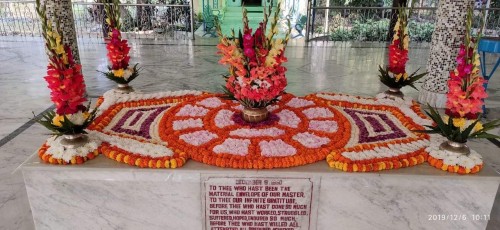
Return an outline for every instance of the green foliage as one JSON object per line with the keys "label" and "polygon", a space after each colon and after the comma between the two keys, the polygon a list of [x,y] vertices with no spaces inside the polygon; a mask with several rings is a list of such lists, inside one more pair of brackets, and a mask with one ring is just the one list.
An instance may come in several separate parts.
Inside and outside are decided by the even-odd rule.
{"label": "green foliage", "polygon": [[[55,111],[49,111],[41,114],[42,118],[35,119],[35,121],[45,127],[53,133],[53,135],[62,136],[60,135],[75,134],[86,133],[85,129],[89,126],[91,122],[95,119],[98,108],[95,108],[91,113],[90,111],[89,116],[82,125],[76,125],[71,122],[65,114],[64,119],[61,123],[61,126],[57,126],[52,123],[53,119],[57,115]],[[87,113],[90,107],[90,102],[87,107],[86,106]]]}
{"label": "green foliage", "polygon": [[384,5],[385,1],[381,0],[345,0],[345,5],[354,6],[374,7],[379,7]]}
{"label": "green foliage", "polygon": [[377,20],[369,19],[363,22],[360,20],[354,21],[351,31],[352,35],[356,40],[361,41],[385,41],[388,32],[389,24],[389,20],[385,19]]}
{"label": "green foliage", "polygon": [[423,77],[427,74],[427,72],[419,74],[417,74],[418,70],[408,76],[407,80],[403,80],[402,78],[398,81],[396,83],[395,78],[391,77],[391,73],[390,73],[387,68],[383,68],[379,65],[379,78],[382,83],[387,86],[391,88],[401,88],[405,86],[409,86],[417,90],[419,90],[415,87],[414,83]]}
{"label": "green foliage", "polygon": [[[377,20],[370,19],[366,20],[357,20],[353,22],[352,28],[341,28],[333,30],[330,34],[331,41],[350,41],[354,40],[359,41],[386,41],[387,31],[388,33],[389,20],[385,19]],[[408,32],[411,40],[421,42],[431,42],[432,34],[434,30],[434,24],[429,22],[418,22],[410,21],[408,27]],[[323,32],[323,27],[316,27],[315,29],[319,32]]]}
{"label": "green foliage", "polygon": [[122,77],[118,77],[114,76],[114,75],[111,68],[109,67],[108,66],[109,71],[107,72],[100,72],[104,75],[109,79],[119,84],[127,84],[129,83],[137,77],[139,76],[140,67],[139,69],[138,64],[139,63],[135,64],[133,68],[133,72],[131,76],[126,80]]}
{"label": "green foliage", "polygon": [[107,17],[106,20],[109,26],[118,30],[122,29],[121,28],[120,19],[120,15],[119,0],[113,0],[112,3],[113,4],[107,3],[105,3],[104,6],[105,12]]}
{"label": "green foliage", "polygon": [[434,24],[429,22],[420,22],[410,21],[408,27],[408,32],[411,39],[411,40],[416,41],[423,42],[423,41],[427,42],[431,42],[432,34],[434,30]]}
{"label": "green foliage", "polygon": [[428,105],[429,111],[424,112],[435,122],[435,126],[426,126],[429,130],[418,130],[415,132],[419,132],[433,134],[439,134],[447,138],[448,140],[461,143],[465,143],[469,138],[500,138],[499,136],[488,133],[486,132],[500,126],[500,119],[494,120],[490,122],[483,124],[483,128],[478,130],[474,131],[474,128],[479,121],[480,123],[480,119],[475,120],[473,123],[468,126],[463,130],[453,125],[453,121],[451,115],[448,119],[448,121],[444,121],[440,114],[437,111],[437,110]]}
{"label": "green foliage", "polygon": [[330,36],[332,41],[350,41],[354,39],[354,36],[350,30],[344,29],[337,29],[332,32]]}

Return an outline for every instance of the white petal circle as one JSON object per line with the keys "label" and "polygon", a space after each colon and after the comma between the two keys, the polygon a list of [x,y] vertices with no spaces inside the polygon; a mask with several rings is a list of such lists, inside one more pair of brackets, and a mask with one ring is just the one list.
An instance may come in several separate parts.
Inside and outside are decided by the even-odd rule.
{"label": "white petal circle", "polygon": [[234,116],[234,111],[224,109],[219,111],[218,111],[214,119],[215,123],[215,125],[219,128],[223,128],[227,126],[233,125],[235,124],[233,120],[232,119],[233,114]]}
{"label": "white petal circle", "polygon": [[336,121],[331,121],[327,120],[323,121],[319,120],[312,120],[310,121],[309,122],[309,130],[321,131],[331,133],[336,132],[338,128],[338,125]]}
{"label": "white petal circle", "polygon": [[173,122],[173,129],[176,130],[181,130],[191,128],[203,127],[203,123],[201,119],[199,118],[195,119],[191,118],[190,119],[182,120],[177,120]]}
{"label": "white petal circle", "polygon": [[294,112],[287,109],[285,109],[276,114],[280,119],[278,123],[281,125],[293,128],[297,128],[301,121],[300,119]]}
{"label": "white petal circle", "polygon": [[205,130],[200,130],[202,131],[197,131],[185,134],[179,136],[179,138],[190,144],[195,146],[199,146],[208,142],[213,139],[219,137],[215,134]]}
{"label": "white petal circle", "polygon": [[315,103],[311,101],[295,97],[291,99],[286,105],[295,108],[300,108],[309,106],[314,105],[315,105]]}
{"label": "white petal circle", "polygon": [[304,146],[310,148],[318,148],[325,144],[329,143],[330,141],[330,139],[324,137],[320,137],[313,134],[311,133],[305,132],[303,133],[299,133],[293,136],[292,138],[300,143]]}
{"label": "white petal circle", "polygon": [[292,146],[286,143],[282,140],[281,139],[279,140],[263,141],[259,142],[259,146],[261,151],[261,155],[263,156],[270,157],[276,157],[291,156],[296,154],[297,150]]}
{"label": "white petal circle", "polygon": [[285,134],[285,131],[278,128],[272,127],[270,128],[261,129],[245,128],[241,128],[230,132],[230,135],[234,136],[247,137],[256,137],[267,136],[276,137]]}
{"label": "white petal circle", "polygon": [[201,107],[188,104],[188,105],[183,106],[176,115],[177,116],[188,116],[192,117],[203,116],[207,114],[208,113],[208,109]]}
{"label": "white petal circle", "polygon": [[307,118],[311,119],[320,118],[333,118],[334,114],[328,109],[326,108],[317,107],[313,108],[310,108],[303,111]]}
{"label": "white petal circle", "polygon": [[250,140],[246,139],[238,139],[228,138],[221,144],[214,147],[213,150],[214,152],[219,154],[224,153],[228,153],[228,154],[244,156],[248,154],[248,146],[251,144]]}
{"label": "white petal circle", "polygon": [[215,108],[219,107],[224,104],[219,98],[215,97],[210,97],[196,103],[198,105],[200,105],[209,108]]}

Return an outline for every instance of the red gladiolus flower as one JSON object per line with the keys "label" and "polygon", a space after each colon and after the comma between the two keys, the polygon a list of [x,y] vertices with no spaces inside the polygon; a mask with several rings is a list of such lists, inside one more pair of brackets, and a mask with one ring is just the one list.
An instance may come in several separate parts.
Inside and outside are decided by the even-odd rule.
{"label": "red gladiolus flower", "polygon": [[109,43],[108,43],[106,47],[108,51],[107,57],[111,64],[111,68],[114,70],[122,69],[126,69],[128,67],[130,58],[129,54],[130,48],[128,45],[127,40],[122,40],[120,31],[116,29],[113,29],[111,39]]}
{"label": "red gladiolus flower", "polygon": [[[68,63],[74,63],[69,65],[58,65],[50,64],[47,68],[47,76],[43,77],[48,82],[48,87],[51,91],[51,99],[56,107],[56,113],[60,115],[67,115],[76,113],[86,107],[82,105],[87,99],[85,97],[85,85],[82,73],[81,72],[81,65],[75,64],[72,56],[68,55]],[[67,52],[71,52],[68,46]]]}
{"label": "red gladiolus flower", "polygon": [[408,60],[408,50],[402,49],[399,48],[399,40],[397,40],[392,43],[394,44],[389,45],[389,57],[388,70],[394,74],[403,74],[406,72],[405,67]]}
{"label": "red gladiolus flower", "polygon": [[487,96],[483,85],[487,82],[483,77],[479,76],[475,60],[477,53],[474,47],[475,47],[473,43],[465,45],[461,45],[457,57],[457,65],[456,69],[450,72],[450,78],[448,82],[448,86],[449,90],[447,94],[446,114],[453,117],[459,118],[476,119],[478,115],[482,110],[483,101]]}

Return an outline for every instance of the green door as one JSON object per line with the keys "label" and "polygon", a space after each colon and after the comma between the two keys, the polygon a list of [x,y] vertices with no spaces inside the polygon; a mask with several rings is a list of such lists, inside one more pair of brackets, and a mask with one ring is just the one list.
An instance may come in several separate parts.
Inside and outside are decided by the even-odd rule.
{"label": "green door", "polygon": [[[261,0],[262,2],[262,6],[269,6],[271,2],[271,0]],[[272,0],[273,4],[273,6],[277,6],[277,4],[278,0]]]}
{"label": "green door", "polygon": [[242,5],[242,0],[226,0],[227,6],[234,7],[241,7]]}

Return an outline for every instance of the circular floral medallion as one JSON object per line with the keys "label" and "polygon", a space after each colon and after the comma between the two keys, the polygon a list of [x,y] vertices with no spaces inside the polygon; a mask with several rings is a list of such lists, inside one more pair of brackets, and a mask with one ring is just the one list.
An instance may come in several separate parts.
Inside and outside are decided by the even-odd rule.
{"label": "circular floral medallion", "polygon": [[341,112],[321,102],[309,100],[288,94],[283,95],[278,103],[267,107],[271,114],[267,120],[259,123],[248,123],[241,119],[241,115],[243,108],[238,102],[223,99],[217,95],[201,95],[195,99],[180,103],[169,109],[160,122],[159,127],[160,138],[167,143],[170,148],[187,154],[193,159],[200,162],[221,167],[242,168],[281,168],[302,165],[323,160],[331,150],[344,147],[348,143],[350,136],[350,123]]}

